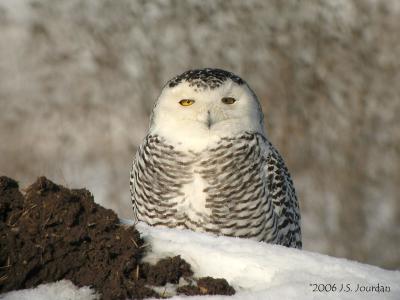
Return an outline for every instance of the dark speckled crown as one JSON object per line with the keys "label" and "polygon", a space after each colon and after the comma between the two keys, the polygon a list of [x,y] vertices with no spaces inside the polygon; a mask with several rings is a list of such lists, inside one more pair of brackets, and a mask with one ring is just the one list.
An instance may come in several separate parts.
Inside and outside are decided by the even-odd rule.
{"label": "dark speckled crown", "polygon": [[239,85],[245,84],[244,80],[243,80],[238,76],[230,72],[220,69],[204,68],[206,69],[199,69],[189,70],[175,77],[168,82],[167,86],[172,88],[185,81],[189,82],[189,86],[194,87],[200,89],[204,89],[208,88],[213,89],[217,88],[223,84],[226,80],[230,79],[234,82]]}

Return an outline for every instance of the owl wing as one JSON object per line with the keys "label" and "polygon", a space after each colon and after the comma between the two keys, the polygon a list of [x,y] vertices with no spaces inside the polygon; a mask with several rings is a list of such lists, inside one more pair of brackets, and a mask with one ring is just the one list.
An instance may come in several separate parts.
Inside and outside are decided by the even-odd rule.
{"label": "owl wing", "polygon": [[136,189],[135,183],[137,182],[138,170],[138,162],[140,158],[140,146],[137,150],[136,155],[135,153],[135,158],[133,159],[132,166],[130,174],[130,187],[131,199],[133,207],[134,215],[134,220],[135,224],[138,220],[137,211],[137,203],[135,197],[135,187]]}
{"label": "owl wing", "polygon": [[277,150],[272,144],[265,140],[268,151],[266,151],[265,158],[266,163],[264,169],[266,173],[267,184],[269,201],[272,201],[272,205],[278,221],[277,223],[278,235],[277,244],[286,245],[284,246],[300,248],[302,247],[300,222],[300,212],[297,198],[294,186],[288,170],[283,159]]}

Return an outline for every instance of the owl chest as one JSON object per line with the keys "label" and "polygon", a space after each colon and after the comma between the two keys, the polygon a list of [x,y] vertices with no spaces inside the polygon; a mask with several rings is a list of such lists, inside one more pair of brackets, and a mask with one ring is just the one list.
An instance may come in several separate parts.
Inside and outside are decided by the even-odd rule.
{"label": "owl chest", "polygon": [[175,207],[177,216],[181,218],[190,218],[188,219],[199,221],[212,214],[212,212],[207,206],[207,195],[206,191],[208,186],[208,182],[195,170],[192,169],[191,180],[186,183],[182,185],[181,192],[179,196],[172,200],[176,203]]}
{"label": "owl chest", "polygon": [[224,217],[229,219],[245,207],[246,199],[250,200],[254,199],[255,193],[261,195],[261,191],[264,186],[260,175],[262,163],[261,158],[255,149],[247,146],[235,151],[228,151],[223,148],[219,151],[210,151],[197,154],[189,164],[189,159],[182,159],[182,156],[177,157],[175,162],[170,161],[169,164],[176,166],[176,170],[169,168],[163,168],[164,174],[158,174],[156,180],[165,181],[165,178],[174,178],[174,188],[177,193],[164,200],[167,205],[171,205],[177,219],[189,219],[195,222],[203,223],[204,222],[210,223],[216,217]]}
{"label": "owl chest", "polygon": [[262,152],[257,139],[254,135],[247,135],[243,138],[223,140],[214,147],[201,152],[179,151],[173,147],[155,140],[150,140],[140,149],[137,167],[135,197],[139,215],[150,223],[164,223],[170,226],[181,226],[189,228],[206,228],[210,230],[224,226],[230,227],[232,222],[239,224],[251,213],[256,215],[259,204],[261,198],[265,197],[265,186],[263,176],[263,163]]}

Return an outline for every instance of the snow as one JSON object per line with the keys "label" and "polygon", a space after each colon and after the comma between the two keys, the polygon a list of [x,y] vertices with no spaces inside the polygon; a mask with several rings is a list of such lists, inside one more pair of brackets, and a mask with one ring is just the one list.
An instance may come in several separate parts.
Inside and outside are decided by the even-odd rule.
{"label": "snow", "polygon": [[[190,299],[278,299],[338,299],[400,299],[400,272],[386,270],[373,266],[307,251],[266,244],[250,240],[212,235],[183,230],[160,228],[152,228],[140,223],[136,226],[151,246],[151,251],[144,259],[150,262],[166,256],[179,255],[191,264],[196,276],[208,276],[224,278],[236,289],[237,293],[232,297],[195,297]],[[366,292],[313,292],[313,283],[320,284],[335,284],[339,291],[342,285],[350,284],[350,288],[356,290],[358,285],[367,287],[380,285],[389,287],[391,292]],[[186,297],[177,296],[171,299],[185,299]]]}
{"label": "snow", "polygon": [[[175,296],[172,300],[185,299],[197,300],[212,299],[250,300],[257,299],[267,300],[272,299],[394,299],[400,299],[400,271],[391,271],[353,261],[333,257],[303,250],[294,249],[243,239],[219,236],[185,230],[162,228],[155,228],[139,223],[137,227],[149,246],[150,250],[145,257],[146,261],[153,262],[162,257],[179,255],[191,264],[196,277],[209,276],[220,278],[225,278],[238,292],[233,296],[197,296],[193,297]],[[40,286],[35,289],[12,292],[4,295],[6,300],[21,299],[96,299],[92,292],[89,288],[76,289],[69,281],[61,281],[56,283]],[[335,286],[337,290],[328,292],[315,292],[313,284],[320,284],[319,288]],[[379,285],[385,292],[371,291],[355,291],[358,285],[368,289]],[[347,284],[353,291],[345,292]],[[122,220],[126,224],[132,224],[132,221]],[[344,289],[339,291],[343,285]]]}
{"label": "snow", "polygon": [[0,299],[5,300],[55,300],[53,299],[62,300],[91,300],[98,299],[98,297],[93,290],[88,287],[77,288],[71,281],[66,280],[62,280],[57,282],[53,283],[39,285],[38,287],[31,289],[27,289],[18,291],[14,291],[3,295],[0,295]]}

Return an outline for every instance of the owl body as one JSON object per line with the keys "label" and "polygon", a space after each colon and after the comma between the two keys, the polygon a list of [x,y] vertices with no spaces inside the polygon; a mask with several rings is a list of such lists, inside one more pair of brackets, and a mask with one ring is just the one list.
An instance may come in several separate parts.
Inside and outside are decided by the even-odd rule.
{"label": "owl body", "polygon": [[139,220],[154,226],[164,226],[245,238],[293,247],[301,248],[300,214],[293,183],[281,157],[277,151],[265,137],[262,111],[256,97],[244,81],[232,73],[216,69],[191,70],[171,80],[164,88],[154,108],[149,133],[137,151],[131,174],[131,192],[135,216]]}

